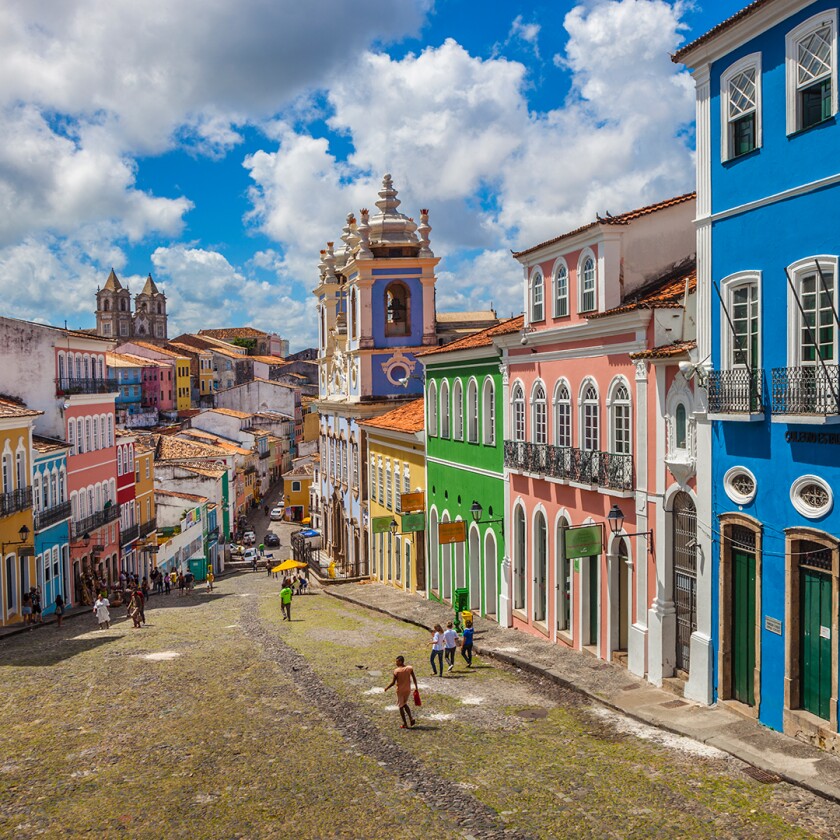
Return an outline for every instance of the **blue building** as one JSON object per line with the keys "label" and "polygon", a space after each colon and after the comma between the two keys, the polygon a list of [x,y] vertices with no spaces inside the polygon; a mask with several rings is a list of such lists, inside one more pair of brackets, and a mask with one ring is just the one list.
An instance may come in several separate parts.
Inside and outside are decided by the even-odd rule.
{"label": "blue building", "polygon": [[36,560],[36,578],[42,594],[42,609],[44,616],[55,612],[55,597],[60,594],[67,606],[71,605],[75,589],[70,584],[69,552],[70,548],[70,504],[67,492],[67,454],[70,446],[63,442],[33,435],[33,477],[34,549]]}
{"label": "blue building", "polygon": [[840,481],[840,383],[838,360],[838,259],[840,255],[840,127],[837,123],[837,1],[758,0],[675,55],[693,71],[697,96],[697,162],[698,344],[703,366],[695,369],[708,394],[708,412],[698,438],[712,458],[699,453],[707,499],[698,512],[698,548],[712,564],[714,584],[709,596],[714,694],[771,727],[824,746],[838,747],[838,600],[840,577],[840,505],[834,505],[833,489]]}
{"label": "blue building", "polygon": [[145,412],[142,406],[142,382],[143,364],[139,359],[121,354],[107,353],[107,365],[109,369],[109,375],[116,377],[119,393],[115,400],[116,422],[122,425],[133,425],[130,421],[132,417],[137,417]]}

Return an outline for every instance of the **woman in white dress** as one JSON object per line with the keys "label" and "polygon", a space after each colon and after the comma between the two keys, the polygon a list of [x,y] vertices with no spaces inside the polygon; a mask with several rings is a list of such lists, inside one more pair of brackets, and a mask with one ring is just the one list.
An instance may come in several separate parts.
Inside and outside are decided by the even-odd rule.
{"label": "woman in white dress", "polygon": [[94,604],[93,611],[97,618],[99,629],[109,629],[110,625],[110,615],[109,611],[110,603],[106,595],[101,593]]}

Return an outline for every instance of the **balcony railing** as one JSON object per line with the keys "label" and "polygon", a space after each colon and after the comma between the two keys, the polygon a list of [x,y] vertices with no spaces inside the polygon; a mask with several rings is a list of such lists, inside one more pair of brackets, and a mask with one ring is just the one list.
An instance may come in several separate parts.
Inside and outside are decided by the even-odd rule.
{"label": "balcony railing", "polygon": [[59,396],[78,394],[93,394],[118,392],[117,378],[81,378],[65,377],[56,379],[56,394]]}
{"label": "balcony railing", "polygon": [[0,516],[7,516],[23,510],[32,506],[32,488],[30,486],[0,494]]}
{"label": "balcony railing", "polygon": [[259,457],[260,459],[264,459],[269,458],[271,454],[270,450],[268,450],[259,453]]}
{"label": "balcony railing", "polygon": [[72,522],[72,536],[74,539],[81,538],[84,534],[96,529],[117,519],[120,517],[120,505],[116,504],[112,505],[83,519]]}
{"label": "balcony railing", "polygon": [[34,517],[34,527],[37,532],[70,517],[71,507],[69,500],[42,511],[35,512]]}
{"label": "balcony railing", "polygon": [[789,415],[809,415],[824,416],[840,414],[840,401],[837,396],[840,392],[840,367],[835,364],[824,366],[819,365],[782,368],[775,368],[772,372],[772,410],[774,414]]}
{"label": "balcony railing", "polygon": [[138,539],[139,537],[139,526],[136,524],[120,528],[120,543],[121,547],[125,547],[129,543]]}
{"label": "balcony railing", "polygon": [[709,372],[708,387],[708,409],[711,414],[744,414],[763,412],[763,389],[764,377],[763,370],[759,369],[751,371],[742,367],[726,370],[713,370]]}
{"label": "balcony railing", "polygon": [[157,529],[155,518],[148,521],[149,522],[142,523],[138,525],[139,531],[139,537],[145,537]]}
{"label": "balcony railing", "polygon": [[584,450],[574,447],[566,447],[505,440],[504,449],[505,466],[515,470],[534,473],[563,480],[601,486],[608,489],[628,491],[634,488],[633,455]]}

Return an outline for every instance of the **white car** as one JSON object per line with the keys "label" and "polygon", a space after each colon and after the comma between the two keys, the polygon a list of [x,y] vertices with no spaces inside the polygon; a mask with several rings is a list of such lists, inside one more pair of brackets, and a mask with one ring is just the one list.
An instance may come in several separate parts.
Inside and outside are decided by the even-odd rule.
{"label": "white car", "polygon": [[270,521],[281,521],[284,519],[284,515],[285,511],[283,506],[275,506],[270,512]]}
{"label": "white car", "polygon": [[254,531],[249,529],[245,531],[242,537],[242,542],[247,546],[253,546],[256,542],[256,535]]}

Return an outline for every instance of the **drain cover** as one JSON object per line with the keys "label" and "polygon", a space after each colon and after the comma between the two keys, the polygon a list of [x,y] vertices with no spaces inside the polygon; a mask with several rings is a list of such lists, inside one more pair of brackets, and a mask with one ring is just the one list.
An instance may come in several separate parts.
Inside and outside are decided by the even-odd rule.
{"label": "drain cover", "polygon": [[547,710],[543,708],[529,708],[520,710],[516,714],[520,717],[529,720],[533,720],[545,718],[547,717]]}
{"label": "drain cover", "polygon": [[782,782],[782,777],[754,766],[748,766],[743,768],[743,772],[757,781],[764,784],[776,784]]}
{"label": "drain cover", "polygon": [[667,701],[660,704],[662,707],[669,708],[676,708],[688,705],[686,702],[678,699],[674,699],[676,700]]}

